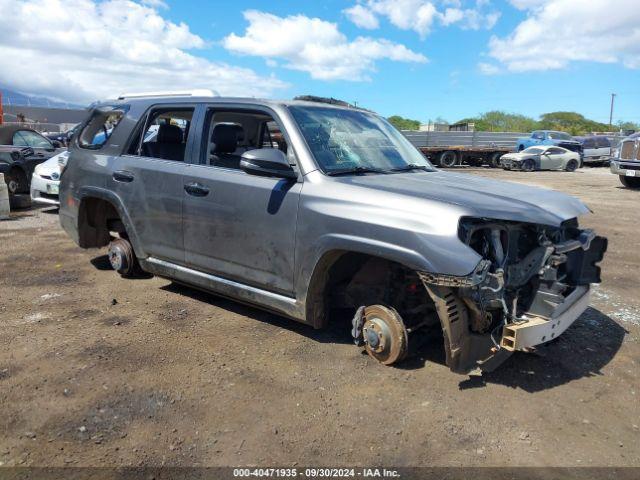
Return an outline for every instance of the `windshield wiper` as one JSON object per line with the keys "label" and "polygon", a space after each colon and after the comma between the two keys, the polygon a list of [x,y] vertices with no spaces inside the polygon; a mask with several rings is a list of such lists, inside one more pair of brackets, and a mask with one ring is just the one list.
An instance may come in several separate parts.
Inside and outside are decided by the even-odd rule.
{"label": "windshield wiper", "polygon": [[420,170],[427,171],[431,172],[432,171],[427,165],[413,164],[408,164],[408,165],[401,167],[391,169],[388,171],[395,172],[400,172],[416,170]]}
{"label": "windshield wiper", "polygon": [[359,166],[351,168],[345,169],[338,169],[327,172],[327,175],[332,176],[347,175],[351,174],[372,173],[389,173],[386,171],[381,169]]}

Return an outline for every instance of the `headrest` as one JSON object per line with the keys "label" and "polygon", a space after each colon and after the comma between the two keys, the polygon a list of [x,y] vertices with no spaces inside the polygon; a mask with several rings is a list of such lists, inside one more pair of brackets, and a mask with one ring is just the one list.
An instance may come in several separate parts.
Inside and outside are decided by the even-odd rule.
{"label": "headrest", "polygon": [[233,124],[234,128],[235,126],[237,137],[237,142],[240,143],[244,141],[244,129],[242,125],[238,124]]}
{"label": "headrest", "polygon": [[221,123],[214,126],[211,140],[214,145],[213,153],[230,153],[235,151],[237,147],[237,142],[238,134],[237,125]]}
{"label": "headrest", "polygon": [[159,126],[157,136],[157,143],[164,143],[177,144],[182,143],[183,132],[182,132],[181,128],[175,125],[167,124],[163,124]]}

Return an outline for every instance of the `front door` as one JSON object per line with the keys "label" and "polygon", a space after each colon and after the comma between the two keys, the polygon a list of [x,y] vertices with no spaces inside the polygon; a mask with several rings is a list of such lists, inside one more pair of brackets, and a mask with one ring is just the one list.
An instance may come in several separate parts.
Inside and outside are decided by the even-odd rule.
{"label": "front door", "polygon": [[552,147],[547,149],[546,154],[547,166],[544,168],[551,169],[557,169],[562,168],[564,162],[564,158],[565,152],[561,149]]}
{"label": "front door", "polygon": [[302,184],[294,180],[258,176],[247,174],[239,168],[241,154],[245,151],[258,148],[281,148],[295,164],[295,159],[287,141],[272,113],[259,107],[249,108],[212,107],[207,110],[201,129],[201,164],[191,166],[184,178],[183,225],[186,264],[194,269],[278,293],[289,294],[293,292],[294,257],[298,202]]}

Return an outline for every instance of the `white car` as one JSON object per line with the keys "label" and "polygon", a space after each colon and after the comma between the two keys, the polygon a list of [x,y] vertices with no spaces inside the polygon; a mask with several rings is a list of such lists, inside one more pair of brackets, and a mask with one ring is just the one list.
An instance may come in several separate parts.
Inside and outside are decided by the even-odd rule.
{"label": "white car", "polygon": [[36,166],[32,176],[31,187],[31,198],[33,202],[52,205],[59,205],[59,192],[60,174],[63,166],[65,165],[69,155],[69,151],[64,151],[59,154]]}
{"label": "white car", "polygon": [[503,155],[499,160],[504,170],[521,170],[525,171],[544,170],[563,170],[571,172],[575,171],[580,165],[580,154],[557,146],[551,146],[541,145],[527,148],[522,151]]}

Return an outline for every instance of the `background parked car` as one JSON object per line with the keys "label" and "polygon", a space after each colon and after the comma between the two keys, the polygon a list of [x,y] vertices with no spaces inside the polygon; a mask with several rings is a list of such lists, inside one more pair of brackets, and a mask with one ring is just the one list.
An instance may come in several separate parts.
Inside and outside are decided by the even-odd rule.
{"label": "background parked car", "polygon": [[618,175],[621,183],[627,188],[640,189],[640,133],[636,133],[622,140],[620,144],[618,154],[616,158],[612,158],[610,166],[611,173]]}
{"label": "background parked car", "polygon": [[74,134],[79,130],[80,123],[71,129],[65,132],[53,132],[43,133],[43,135],[53,142],[58,142],[62,146],[68,146],[70,141]]}
{"label": "background parked car", "polygon": [[32,174],[35,166],[45,161],[60,152],[51,141],[34,130],[18,125],[5,126],[0,126],[0,145],[3,146],[0,153],[0,173],[3,173],[10,195],[29,192]]}
{"label": "background parked car", "polygon": [[602,135],[596,136],[582,136],[572,137],[576,140],[581,143],[583,151],[583,163],[589,165],[603,165],[608,164],[611,159],[612,153],[611,143],[607,137]]}
{"label": "background parked car", "polygon": [[571,137],[568,133],[557,131],[545,130],[533,131],[530,137],[522,138],[518,139],[516,143],[516,151],[522,151],[531,146],[546,145],[551,145],[559,147],[582,154],[582,145]]}
{"label": "background parked car", "polygon": [[542,170],[563,170],[571,172],[576,170],[580,165],[580,154],[561,147],[549,146],[533,146],[516,153],[510,153],[502,156],[500,160],[502,165],[505,170],[521,170],[525,171]]}
{"label": "background parked car", "polygon": [[69,151],[64,151],[36,166],[33,173],[31,184],[31,198],[33,202],[54,205],[59,205],[59,190],[60,176],[63,166],[65,165],[69,155]]}

